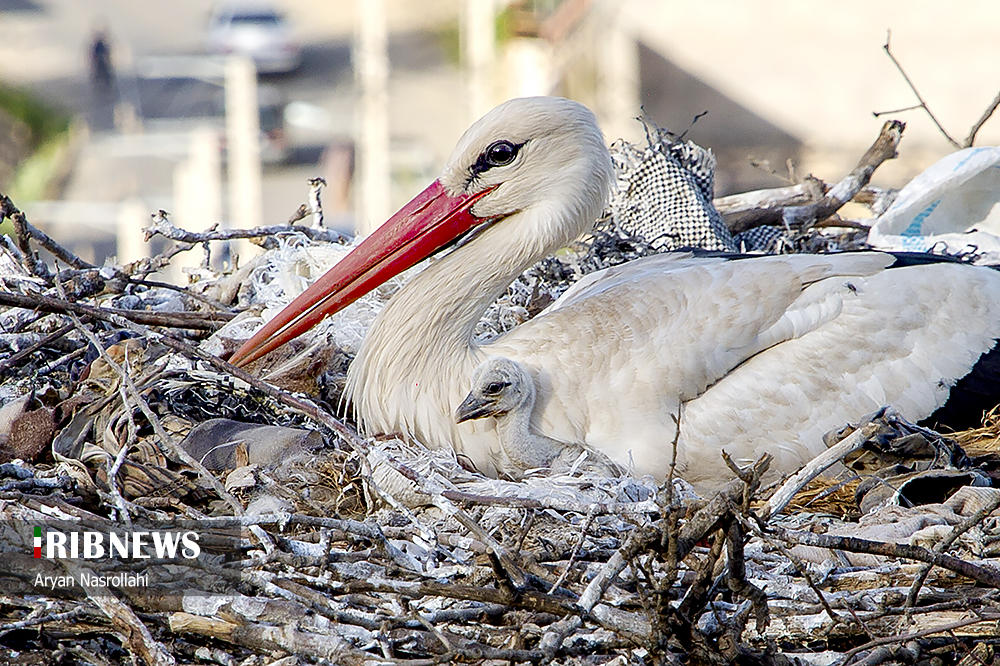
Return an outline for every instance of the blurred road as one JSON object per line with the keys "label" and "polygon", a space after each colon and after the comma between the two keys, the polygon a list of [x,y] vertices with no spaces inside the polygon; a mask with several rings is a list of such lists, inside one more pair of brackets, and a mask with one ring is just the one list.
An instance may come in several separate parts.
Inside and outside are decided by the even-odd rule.
{"label": "blurred road", "polygon": [[[86,119],[93,140],[114,130],[116,102],[127,101],[137,111],[138,121],[166,113],[180,102],[191,104],[191,99],[178,100],[169,86],[151,96],[130,72],[147,56],[203,54],[206,22],[213,4],[212,0],[172,0],[167,9],[129,0],[0,0],[0,22],[6,38],[0,42],[0,80],[33,88],[41,97]],[[286,129],[290,147],[285,163],[266,165],[263,179],[264,223],[282,223],[307,197],[306,179],[325,173],[321,159],[327,146],[349,145],[354,132],[355,95],[351,56],[355,1],[321,2],[288,0],[275,3],[284,7],[303,48],[302,68],[288,75],[261,76],[260,83],[278,89],[290,107]],[[463,106],[458,103],[462,77],[447,55],[442,30],[456,31],[458,3],[444,0],[417,3],[387,0],[390,35],[393,163],[399,185],[393,193],[393,203],[401,203],[436,173],[464,125]],[[89,51],[94,34],[103,28],[109,36],[117,78],[116,95],[103,95],[90,84]],[[121,174],[111,171],[77,179],[82,185],[67,194],[71,199],[118,200],[123,196]],[[100,169],[100,159],[81,161],[80,168]],[[130,174],[126,180],[142,184],[142,175]],[[152,164],[150,177],[156,177],[163,168]],[[118,127],[126,126],[119,109]],[[169,194],[169,184],[160,193]]]}

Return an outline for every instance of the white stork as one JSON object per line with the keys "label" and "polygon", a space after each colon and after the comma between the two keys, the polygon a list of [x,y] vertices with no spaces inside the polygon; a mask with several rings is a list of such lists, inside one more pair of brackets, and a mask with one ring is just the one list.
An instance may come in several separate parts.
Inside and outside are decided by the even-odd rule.
{"label": "white stork", "polygon": [[371,327],[350,369],[346,391],[367,433],[400,433],[433,447],[452,447],[486,474],[495,475],[501,446],[492,418],[457,423],[452,415],[468,392],[475,367],[491,356],[513,358],[529,370],[538,393],[530,421],[533,431],[560,442],[596,449],[636,474],[666,475],[680,415],[678,472],[704,490],[722,483],[730,475],[720,455],[723,448],[738,461],[753,460],[766,450],[776,456],[772,470],[790,471],[824,448],[822,434],[889,403],[911,420],[925,419],[944,404],[953,385],[993,348],[1000,333],[1000,274],[989,269],[945,262],[888,269],[894,257],[878,253],[772,256],[733,261],[671,253],[649,257],[587,276],[546,311],[485,346],[473,343],[473,328],[487,308],[523,270],[590,229],[606,204],[613,172],[609,154],[594,116],[583,105],[559,98],[528,98],[506,101],[475,123],[461,138],[440,177],[264,327],[235,354],[233,362],[245,364],[298,335],[384,281],[461,238],[457,247],[429,265],[393,297]]}

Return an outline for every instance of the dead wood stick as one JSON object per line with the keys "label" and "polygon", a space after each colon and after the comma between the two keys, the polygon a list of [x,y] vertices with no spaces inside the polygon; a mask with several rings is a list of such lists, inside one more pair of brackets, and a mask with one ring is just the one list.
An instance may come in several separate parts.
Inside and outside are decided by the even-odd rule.
{"label": "dead wood stick", "polygon": [[782,187],[751,191],[727,196],[715,198],[713,204],[718,212],[723,215],[728,215],[756,210],[768,210],[779,209],[794,205],[801,205],[814,202],[821,198],[826,192],[826,185],[817,178],[811,176],[801,183]]}
{"label": "dead wood stick", "polygon": [[232,312],[231,308],[227,305],[196,292],[185,287],[163,282],[138,278],[127,276],[128,281],[131,283],[144,286],[174,291],[181,294],[186,297],[199,301],[221,312]]}
{"label": "dead wood stick", "polygon": [[804,182],[790,186],[747,192],[714,199],[713,204],[719,213],[730,218],[725,222],[732,233],[736,234],[763,224],[779,224],[782,219],[782,211],[788,206],[800,206],[814,203],[822,199],[828,188],[822,181],[810,176]]}
{"label": "dead wood stick", "polygon": [[513,598],[502,590],[463,584],[441,583],[434,581],[421,581],[417,582],[394,579],[374,579],[337,582],[326,582],[326,588],[330,594],[346,595],[364,592],[375,592],[396,594],[418,598],[424,596],[431,596],[481,602],[538,611],[563,616],[578,613],[570,598],[563,596],[556,596],[533,590],[523,590]]}
{"label": "dead wood stick", "polygon": [[204,330],[215,330],[236,316],[234,313],[220,312],[206,314],[185,312],[163,313],[113,308],[99,308],[41,294],[24,295],[3,291],[0,295],[0,305],[60,314],[70,314],[85,315],[95,318],[118,323],[109,317],[117,316],[143,325]]}
{"label": "dead wood stick", "polygon": [[507,497],[477,494],[454,490],[444,490],[441,495],[453,501],[479,505],[531,509],[552,509],[558,511],[574,512],[586,515],[592,512],[596,515],[647,514],[661,510],[653,499],[637,502],[599,502],[588,504],[552,498],[541,500],[533,498]]}
{"label": "dead wood stick", "polygon": [[576,558],[586,539],[587,533],[596,515],[593,510],[587,514],[584,522],[582,526],[577,540],[570,554],[569,560],[560,576],[552,585],[549,591],[550,594],[554,593],[565,581],[569,574]]}
{"label": "dead wood stick", "polygon": [[79,606],[67,612],[55,613],[51,613],[34,617],[19,621],[0,625],[0,637],[14,630],[50,623],[59,622],[69,622],[92,612],[87,607]]}
{"label": "dead wood stick", "polygon": [[882,424],[876,422],[881,419],[893,418],[899,415],[890,407],[883,407],[863,427],[859,428],[836,444],[814,458],[795,474],[787,480],[782,485],[769,499],[763,511],[763,518],[767,520],[784,510],[798,492],[816,477],[850,453],[861,447],[869,439],[874,436]]}
{"label": "dead wood stick", "polygon": [[28,238],[35,240],[58,260],[77,269],[95,269],[94,265],[83,260],[62,246],[49,236],[29,223],[23,213],[17,209],[8,197],[0,195],[0,218],[9,217],[15,225],[19,246],[26,255],[34,256],[27,241]]}
{"label": "dead wood stick", "polygon": [[80,348],[61,357],[37,369],[36,372],[39,375],[46,375],[63,365],[86,355],[87,350],[86,346],[81,346]]}
{"label": "dead wood stick", "polygon": [[163,522],[184,528],[213,527],[232,528],[270,525],[281,526],[292,524],[326,528],[365,539],[382,547],[389,559],[399,566],[408,567],[409,561],[396,547],[391,545],[378,524],[353,520],[295,514],[260,514],[251,516],[209,517],[195,519],[181,518],[173,519]]}
{"label": "dead wood stick", "polygon": [[[650,526],[636,527],[623,546],[616,551],[587,587],[576,604],[578,610],[570,616],[550,626],[539,642],[539,648],[551,653],[560,648],[567,637],[582,626],[584,616],[591,615],[600,622],[612,619],[607,612],[611,607],[604,605],[598,606],[599,600],[614,581],[637,555],[660,541],[660,530]],[[650,623],[636,619],[630,633],[649,636],[651,632]]]}
{"label": "dead wood stick", "polygon": [[[636,556],[661,542],[663,537],[661,528],[650,526],[642,526],[634,529],[625,544],[617,550],[587,586],[576,605],[583,614],[589,614],[603,624],[613,619],[620,628],[620,618],[612,617],[608,605],[598,605],[599,600],[614,581]],[[740,479],[735,479],[685,523],[677,537],[675,549],[678,560],[686,557],[700,540],[720,526],[730,514],[732,506],[741,504],[744,496],[745,483]],[[575,615],[553,624],[540,640],[539,648],[551,651],[559,648],[568,636],[582,625],[582,615]],[[629,618],[636,620],[631,628],[633,637],[648,636],[652,633],[649,623],[635,618]],[[756,475],[764,474],[770,463],[770,457],[765,456],[755,464]]]}
{"label": "dead wood stick", "polygon": [[346,666],[375,666],[381,664],[405,666],[430,666],[458,661],[471,663],[492,660],[516,663],[530,662],[536,663],[545,659],[545,653],[535,650],[501,649],[475,643],[471,641],[461,647],[454,647],[444,654],[428,659],[401,659],[382,657],[356,649],[339,636],[303,632],[290,627],[278,627],[259,624],[239,624],[218,619],[177,612],[169,617],[169,628],[176,633],[189,633],[212,637],[232,644],[263,651],[280,650],[310,657],[327,659]]}
{"label": "dead wood stick", "polygon": [[[723,528],[732,511],[732,507],[741,505],[744,499],[745,483],[740,479],[733,479],[707,503],[685,522],[677,538],[677,558],[682,561],[694,548],[696,544],[708,535]],[[758,478],[765,473],[773,459],[770,455],[765,454],[754,465],[754,474]]]}
{"label": "dead wood stick", "polygon": [[[17,366],[23,360],[42,348],[67,334],[75,328],[75,324],[69,323],[62,326],[39,340],[35,343],[14,354],[2,362],[0,362],[0,378],[4,375],[8,369]],[[89,317],[85,317],[81,319],[89,322]]]}
{"label": "dead wood stick", "polygon": [[271,651],[277,648],[295,654],[304,654],[316,658],[327,659],[339,664],[364,664],[373,656],[355,649],[339,636],[300,631],[291,626],[272,626],[260,624],[239,624],[219,619],[205,617],[179,612],[171,615],[167,623],[173,633],[191,633],[215,638],[233,644],[259,650]]}
{"label": "dead wood stick", "polygon": [[[988,516],[1000,506],[1000,497],[997,497],[953,528],[946,538],[934,546],[933,552],[942,553],[946,550],[963,534],[973,527],[979,524]],[[910,618],[911,612],[916,603],[919,592],[931,569],[934,564],[925,564],[920,570],[908,592],[904,607],[905,611],[903,621],[908,622]]]}
{"label": "dead wood stick", "polygon": [[799,226],[804,232],[817,222],[826,218],[833,214],[854,197],[869,181],[875,170],[885,161],[897,157],[897,148],[906,125],[900,121],[890,120],[885,122],[877,139],[861,158],[855,167],[849,174],[830,189],[820,201],[808,205],[788,207],[784,210],[783,221],[788,226]]}
{"label": "dead wood stick", "polygon": [[164,646],[154,639],[149,630],[137,616],[131,608],[122,601],[108,588],[97,587],[88,582],[98,577],[93,572],[73,564],[68,560],[62,560],[63,565],[86,592],[88,597],[107,617],[116,631],[122,635],[129,650],[140,657],[149,666],[172,666],[177,662]]}
{"label": "dead wood stick", "polygon": [[788,543],[852,552],[915,560],[929,563],[960,574],[987,586],[1000,589],[1000,572],[989,566],[980,566],[953,556],[934,552],[925,548],[905,544],[880,542],[855,537],[837,536],[800,531],[785,530],[781,528],[773,527],[775,537]]}
{"label": "dead wood stick", "polygon": [[[702,538],[718,529],[730,515],[733,507],[742,504],[746,485],[742,479],[735,479],[727,484],[712,500],[690,518],[681,529],[676,540],[676,556],[679,560],[685,558]],[[626,542],[609,560],[588,585],[577,604],[582,611],[591,612],[607,589],[635,556],[662,540],[661,529],[654,527],[637,527]],[[772,457],[765,455],[754,464],[753,474],[757,479],[766,471],[770,464]],[[555,641],[561,644],[560,636],[547,633],[542,639],[541,645],[551,645]],[[595,611],[594,615],[600,619]]]}
{"label": "dead wood stick", "polygon": [[[813,580],[806,565],[797,557],[793,554],[781,543],[767,535],[758,525],[742,516],[737,515],[736,519],[742,524],[745,529],[775,548],[789,561],[817,597],[826,612],[835,623],[847,623],[844,619],[837,613],[833,609],[825,594]],[[845,604],[846,609],[854,614],[852,609]]]}
{"label": "dead wood stick", "polygon": [[276,225],[257,227],[250,229],[213,229],[203,232],[190,232],[171,224],[163,210],[153,217],[152,225],[144,228],[144,238],[147,242],[157,234],[172,240],[193,245],[213,241],[224,241],[240,239],[249,239],[294,233],[303,235],[314,241],[345,244],[349,240],[347,236],[323,227],[317,228],[295,225]]}
{"label": "dead wood stick", "polygon": [[[902,65],[891,51],[891,30],[887,30],[886,42],[882,47],[904,79],[911,90],[917,98],[919,103],[916,108],[923,108],[934,124],[948,141],[957,149],[962,148],[962,146],[950,136],[937,119],[908,75]],[[882,114],[876,113],[874,115],[877,117]]]}
{"label": "dead wood stick", "polygon": [[31,274],[47,282],[51,282],[51,272],[48,267],[31,247],[30,242],[31,235],[29,229],[29,225],[25,216],[6,195],[0,195],[0,219],[10,219],[14,227],[17,245],[24,268]]}
{"label": "dead wood stick", "polygon": [[983,622],[1000,621],[1000,614],[994,613],[984,613],[974,617],[945,624],[902,635],[889,636],[875,639],[865,644],[856,647],[845,653],[842,664],[846,666],[852,662],[853,658],[861,652],[881,646],[905,642],[940,633],[947,633],[966,626]]}

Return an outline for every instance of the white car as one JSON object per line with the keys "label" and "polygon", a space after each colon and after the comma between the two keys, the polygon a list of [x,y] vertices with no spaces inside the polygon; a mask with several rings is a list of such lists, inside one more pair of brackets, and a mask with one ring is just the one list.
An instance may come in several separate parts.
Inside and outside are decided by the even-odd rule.
{"label": "white car", "polygon": [[285,73],[297,69],[301,63],[301,47],[292,37],[290,27],[283,14],[270,4],[262,2],[229,2],[218,7],[209,20],[207,45],[210,52],[220,54],[240,54],[251,58],[260,73]]}

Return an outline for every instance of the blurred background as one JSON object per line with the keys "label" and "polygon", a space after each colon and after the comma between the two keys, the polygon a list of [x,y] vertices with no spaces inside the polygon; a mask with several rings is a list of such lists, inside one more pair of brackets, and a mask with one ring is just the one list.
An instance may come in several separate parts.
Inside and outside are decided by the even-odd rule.
{"label": "blurred background", "polygon": [[[369,231],[435,177],[464,128],[498,102],[514,96],[556,94],[583,101],[597,113],[608,139],[643,140],[640,106],[655,122],[714,150],[719,160],[716,195],[782,185],[811,173],[829,182],[842,178],[876,137],[883,120],[872,113],[911,107],[918,101],[882,47],[891,28],[892,49],[941,123],[960,143],[1000,89],[1000,5],[991,0],[944,3],[914,0],[807,2],[787,0],[392,0],[173,0],[169,3],[140,3],[133,0],[0,0],[0,192],[10,195],[32,221],[88,261],[131,261],[150,252],[139,231],[158,208],[168,210],[174,223],[188,230],[284,223],[308,196],[307,178],[323,175],[326,223],[349,233]],[[898,159],[882,166],[873,183],[897,187],[953,148],[924,112],[915,109],[892,114],[908,123]],[[1000,144],[1000,119],[982,129],[976,145]]]}

